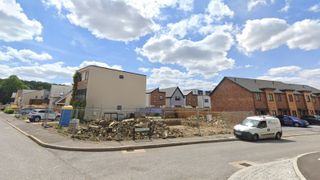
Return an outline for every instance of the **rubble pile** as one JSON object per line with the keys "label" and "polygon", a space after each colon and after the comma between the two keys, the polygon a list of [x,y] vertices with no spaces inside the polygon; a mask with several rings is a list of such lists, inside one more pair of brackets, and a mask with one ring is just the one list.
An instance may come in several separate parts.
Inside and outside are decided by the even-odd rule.
{"label": "rubble pile", "polygon": [[[151,138],[156,138],[179,137],[183,137],[183,132],[176,130],[172,130],[160,119],[155,119],[144,117],[145,118],[127,119],[121,121],[107,120],[92,121],[86,125],[80,127],[71,137],[82,140],[101,141],[105,141],[118,140],[116,141],[125,140],[132,140],[134,133],[136,139],[142,139],[147,138],[150,132]],[[134,132],[134,130],[139,128],[149,129],[149,131],[138,132]]]}

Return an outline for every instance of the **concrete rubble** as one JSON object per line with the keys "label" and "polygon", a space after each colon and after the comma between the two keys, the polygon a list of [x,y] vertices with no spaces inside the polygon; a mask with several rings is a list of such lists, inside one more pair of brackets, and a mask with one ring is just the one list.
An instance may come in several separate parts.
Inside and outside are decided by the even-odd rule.
{"label": "concrete rubble", "polygon": [[[118,141],[127,140],[132,140],[134,135],[136,139],[147,139],[150,135],[152,139],[164,138],[162,139],[169,138],[186,137],[199,136],[203,136],[219,134],[228,134],[231,132],[226,129],[226,124],[222,121],[215,120],[209,122],[204,120],[184,119],[177,119],[165,120],[158,117],[141,117],[139,118],[126,119],[121,121],[109,120],[100,120],[92,121],[84,125],[82,125],[76,130],[72,129],[70,133],[72,138],[83,140],[100,141],[110,141],[114,140]],[[149,130],[150,131],[135,132],[135,134],[133,130],[141,128]]]}

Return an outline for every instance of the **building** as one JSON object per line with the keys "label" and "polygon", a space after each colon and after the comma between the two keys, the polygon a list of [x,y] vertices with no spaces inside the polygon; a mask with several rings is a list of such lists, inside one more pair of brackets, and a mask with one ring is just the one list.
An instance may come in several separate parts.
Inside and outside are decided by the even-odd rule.
{"label": "building", "polygon": [[79,102],[85,102],[85,117],[90,118],[97,115],[97,113],[101,113],[123,111],[134,111],[138,108],[144,108],[146,101],[145,91],[146,87],[146,77],[145,75],[107,68],[93,65],[91,65],[76,71],[81,74],[81,80],[77,84],[77,90],[75,100]]}
{"label": "building", "polygon": [[60,109],[64,106],[66,106],[70,105],[72,97],[72,90],[70,90],[70,91],[59,98],[52,102],[52,107],[57,110],[62,110]]}
{"label": "building", "polygon": [[146,91],[146,107],[164,107],[166,104],[166,93],[159,90],[161,89],[158,88],[154,88],[156,89],[151,89]]}
{"label": "building", "polygon": [[197,103],[196,103],[198,108],[211,108],[211,102],[210,95],[211,91],[207,91],[196,89],[189,89],[191,90],[187,90],[184,92],[189,92],[191,91],[193,95],[197,97]]}
{"label": "building", "polygon": [[49,101],[48,96],[49,98],[49,91],[47,90],[30,90],[24,89],[22,90],[18,90],[15,95],[15,97],[14,104],[21,108],[22,107],[30,106],[33,105],[37,105],[48,106]]}
{"label": "building", "polygon": [[211,103],[213,111],[250,111],[258,115],[262,114],[279,115],[289,115],[298,116],[320,114],[320,90],[306,85],[289,84],[277,81],[272,81],[252,79],[232,77],[225,77],[211,93]]}
{"label": "building", "polygon": [[[71,95],[72,86],[62,85],[51,85],[51,87],[49,97],[49,107],[52,108],[58,108],[64,105],[66,103],[62,103],[62,99],[64,96],[65,98],[67,94]],[[57,103],[58,101],[59,105]]]}
{"label": "building", "polygon": [[172,88],[168,88],[160,89],[160,92],[165,92],[165,106],[168,107],[184,107],[185,105],[184,95],[183,94],[179,87],[170,87]]}
{"label": "building", "polygon": [[194,94],[192,90],[187,90],[183,92],[184,94],[185,100],[185,104],[187,107],[191,107],[194,108],[198,107],[198,99],[197,94]]}

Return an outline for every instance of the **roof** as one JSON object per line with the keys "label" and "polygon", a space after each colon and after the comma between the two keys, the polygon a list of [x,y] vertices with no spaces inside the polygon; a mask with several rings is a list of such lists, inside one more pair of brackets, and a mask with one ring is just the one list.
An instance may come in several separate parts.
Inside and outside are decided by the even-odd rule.
{"label": "roof", "polygon": [[147,76],[146,75],[137,73],[130,72],[116,69],[109,68],[95,65],[88,65],[88,66],[81,68],[77,70],[78,72],[88,68],[90,67],[97,68],[101,68],[114,71],[127,73],[135,75],[143,76]]}
{"label": "roof", "polygon": [[161,92],[165,92],[166,93],[166,97],[169,98],[171,98],[176,90],[177,89],[181,92],[182,96],[183,94],[179,88],[180,87],[171,87],[169,88],[160,89]]}
{"label": "roof", "polygon": [[262,80],[245,78],[231,77],[224,77],[230,80],[244,88],[252,92],[262,92],[262,89],[268,88],[273,89],[275,93],[282,93],[284,89],[285,90],[292,90],[297,94],[301,92],[299,91],[309,91],[313,93],[314,94],[320,93],[320,90],[307,85],[289,84],[278,81]]}
{"label": "roof", "polygon": [[59,97],[63,96],[68,93],[72,90],[72,86],[62,85],[52,85],[50,91],[50,97],[55,97],[59,98]]}
{"label": "roof", "polygon": [[66,93],[62,96],[54,101],[54,102],[52,103],[57,104],[64,99],[73,92],[72,91],[71,89],[70,91]]}
{"label": "roof", "polygon": [[186,95],[184,96],[189,95],[187,94],[194,92],[191,90],[185,90],[184,92],[183,90],[183,95]]}

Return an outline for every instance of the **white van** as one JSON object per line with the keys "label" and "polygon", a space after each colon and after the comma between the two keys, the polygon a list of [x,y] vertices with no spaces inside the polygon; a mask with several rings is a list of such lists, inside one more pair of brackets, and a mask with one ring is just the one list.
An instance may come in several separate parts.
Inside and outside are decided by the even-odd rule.
{"label": "white van", "polygon": [[239,124],[235,126],[234,127],[234,135],[238,138],[251,140],[256,141],[260,139],[273,138],[277,139],[281,139],[282,134],[282,130],[280,121],[279,119],[272,116],[250,116],[252,117],[248,117],[245,119]]}

